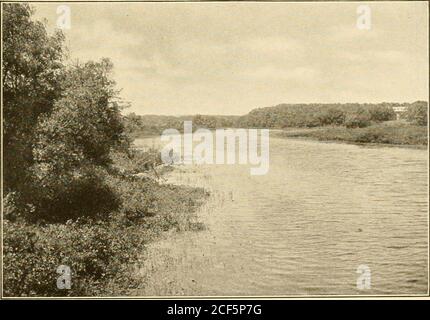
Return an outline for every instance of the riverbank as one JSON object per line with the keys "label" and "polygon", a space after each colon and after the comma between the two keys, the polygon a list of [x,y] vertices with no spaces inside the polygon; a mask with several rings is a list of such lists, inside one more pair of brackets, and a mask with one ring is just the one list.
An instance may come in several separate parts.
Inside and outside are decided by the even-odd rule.
{"label": "riverbank", "polygon": [[[161,239],[167,232],[171,234],[202,229],[202,224],[197,220],[196,211],[205,201],[209,194],[204,189],[187,186],[167,184],[162,175],[175,169],[168,167],[156,167],[156,171],[143,169],[141,159],[148,157],[143,153],[136,153],[131,159],[122,154],[113,156],[113,171],[104,177],[106,186],[116,196],[120,206],[102,217],[94,218],[84,217],[59,223],[32,223],[20,218],[18,210],[9,200],[11,196],[6,196],[4,228],[4,296],[115,296],[124,295],[141,285],[141,277],[136,273],[145,263],[143,253],[148,245]],[[56,285],[56,280],[60,275],[56,271],[60,265],[69,267],[71,272],[71,288],[61,290]]]}
{"label": "riverbank", "polygon": [[360,128],[349,128],[337,126],[310,128],[291,128],[280,130],[271,130],[272,136],[277,137],[302,138],[321,141],[350,143],[354,144],[377,145],[382,145],[408,147],[420,149],[426,149],[428,141],[428,130],[427,126],[422,126],[412,125],[404,122],[391,121]]}

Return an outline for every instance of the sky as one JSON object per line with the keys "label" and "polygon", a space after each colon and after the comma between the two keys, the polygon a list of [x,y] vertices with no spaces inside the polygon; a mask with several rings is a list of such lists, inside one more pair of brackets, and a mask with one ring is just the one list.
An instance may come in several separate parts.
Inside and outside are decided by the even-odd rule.
{"label": "sky", "polygon": [[[273,106],[281,103],[410,102],[428,99],[429,78],[428,51],[428,2],[327,3],[284,3],[226,2],[195,3],[70,3],[71,29],[64,30],[71,60],[97,60],[107,56],[114,64],[114,76],[123,98],[132,104],[125,113],[174,115],[197,114],[243,115],[255,108]],[[37,19],[46,19],[48,30],[53,32],[59,15],[56,11],[59,4],[52,3],[34,4]],[[364,4],[370,7],[370,29],[357,29],[357,7]]]}

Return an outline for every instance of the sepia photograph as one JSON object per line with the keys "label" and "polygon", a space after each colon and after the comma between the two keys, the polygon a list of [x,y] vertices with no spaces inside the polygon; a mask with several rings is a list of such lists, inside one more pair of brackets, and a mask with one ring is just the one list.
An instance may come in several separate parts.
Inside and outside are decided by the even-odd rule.
{"label": "sepia photograph", "polygon": [[[429,54],[429,3],[425,1],[306,1],[300,2],[278,1],[69,1],[1,2],[2,176],[1,235],[2,298],[162,298],[298,298],[429,297],[429,152],[428,148]],[[214,306],[219,314],[262,314],[258,304],[243,306]],[[171,305],[166,314],[198,316],[209,310]]]}

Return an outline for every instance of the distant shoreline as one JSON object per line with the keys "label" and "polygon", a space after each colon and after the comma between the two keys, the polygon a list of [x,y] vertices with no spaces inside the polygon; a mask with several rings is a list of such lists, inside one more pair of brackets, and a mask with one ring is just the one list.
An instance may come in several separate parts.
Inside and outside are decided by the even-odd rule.
{"label": "distant shoreline", "polygon": [[289,138],[309,140],[331,143],[341,143],[352,144],[362,146],[389,147],[397,147],[423,150],[427,150],[428,146],[428,128],[424,127],[408,125],[400,122],[390,122],[392,123],[379,124],[368,127],[362,128],[328,127],[304,128],[272,129],[271,136],[279,138]]}
{"label": "distant shoreline", "polygon": [[317,142],[323,143],[338,144],[346,144],[367,147],[376,147],[374,148],[380,147],[399,148],[419,150],[427,150],[427,145],[404,145],[400,144],[380,143],[369,143],[357,142],[353,142],[342,140],[320,140],[314,137],[300,136],[273,136],[276,138],[288,138],[296,140],[312,141]]}
{"label": "distant shoreline", "polygon": [[[394,121],[374,125],[363,128],[349,128],[338,126],[332,126],[308,128],[296,128],[270,129],[270,136],[277,138],[288,138],[308,140],[330,143],[343,143],[371,147],[397,147],[423,150],[427,150],[428,144],[428,127],[410,125],[403,122]],[[133,135],[133,139],[146,139],[159,137],[161,133],[152,132],[142,133]],[[266,128],[254,128],[257,129],[268,129]]]}

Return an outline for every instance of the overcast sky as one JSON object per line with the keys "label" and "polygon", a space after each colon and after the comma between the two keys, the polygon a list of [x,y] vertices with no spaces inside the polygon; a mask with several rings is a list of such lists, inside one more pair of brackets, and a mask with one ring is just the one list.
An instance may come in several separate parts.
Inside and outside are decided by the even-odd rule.
{"label": "overcast sky", "polygon": [[[110,57],[115,66],[115,77],[125,99],[133,104],[127,111],[143,114],[244,114],[254,108],[270,106],[283,103],[338,102],[412,102],[416,100],[428,100],[428,2],[380,3],[369,3],[371,10],[371,30],[359,30],[356,26],[358,3],[103,3],[71,4],[71,29],[65,32],[72,59],[97,60],[103,57]],[[50,31],[56,26],[58,4],[35,4],[37,18],[47,18]]]}

